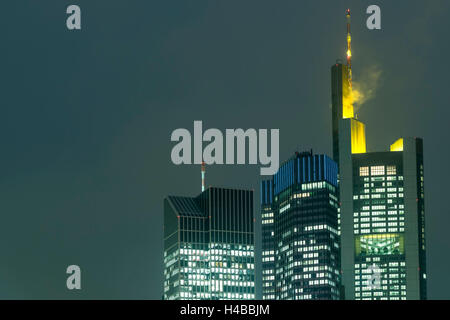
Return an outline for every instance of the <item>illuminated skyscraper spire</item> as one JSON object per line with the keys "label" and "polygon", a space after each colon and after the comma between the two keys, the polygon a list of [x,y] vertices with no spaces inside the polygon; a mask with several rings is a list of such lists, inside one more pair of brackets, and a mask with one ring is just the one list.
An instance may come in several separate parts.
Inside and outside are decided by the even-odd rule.
{"label": "illuminated skyscraper spire", "polygon": [[205,189],[205,162],[202,162],[201,171],[202,183],[202,187],[201,191],[203,192]]}
{"label": "illuminated skyscraper spire", "polygon": [[352,88],[352,78],[351,59],[352,55],[351,50],[351,31],[350,27],[351,23],[351,18],[350,9],[347,9],[346,11],[347,25],[347,57],[348,75],[348,79],[350,88]]}

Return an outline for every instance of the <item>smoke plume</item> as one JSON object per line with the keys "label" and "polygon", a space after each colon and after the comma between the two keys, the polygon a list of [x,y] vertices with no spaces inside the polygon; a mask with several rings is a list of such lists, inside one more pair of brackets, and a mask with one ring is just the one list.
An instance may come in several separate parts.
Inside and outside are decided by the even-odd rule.
{"label": "smoke plume", "polygon": [[356,112],[368,101],[374,98],[377,92],[380,81],[382,75],[382,71],[379,66],[373,65],[363,70],[357,79],[357,81],[353,80],[352,85],[352,96],[354,111]]}

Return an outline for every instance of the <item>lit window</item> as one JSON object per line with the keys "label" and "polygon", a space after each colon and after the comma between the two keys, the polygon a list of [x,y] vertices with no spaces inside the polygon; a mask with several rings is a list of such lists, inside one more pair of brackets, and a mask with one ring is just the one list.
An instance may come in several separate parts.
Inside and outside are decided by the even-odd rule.
{"label": "lit window", "polygon": [[369,171],[368,167],[360,167],[360,176],[367,176],[369,175]]}

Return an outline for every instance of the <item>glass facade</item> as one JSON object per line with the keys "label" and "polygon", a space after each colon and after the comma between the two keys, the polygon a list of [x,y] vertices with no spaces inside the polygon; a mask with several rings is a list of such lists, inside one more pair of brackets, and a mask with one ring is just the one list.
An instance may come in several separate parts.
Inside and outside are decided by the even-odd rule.
{"label": "glass facade", "polygon": [[405,227],[403,178],[401,162],[388,165],[355,166],[359,174],[355,180],[354,193],[354,211],[353,215],[355,242],[355,299],[388,299],[392,300],[399,299],[406,299],[406,267],[404,247],[404,235]]}

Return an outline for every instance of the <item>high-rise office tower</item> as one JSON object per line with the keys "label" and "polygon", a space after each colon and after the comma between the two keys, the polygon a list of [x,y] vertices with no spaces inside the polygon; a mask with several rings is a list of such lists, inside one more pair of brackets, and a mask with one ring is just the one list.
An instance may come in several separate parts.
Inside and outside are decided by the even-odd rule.
{"label": "high-rise office tower", "polygon": [[425,225],[423,167],[423,144],[421,139],[417,138],[400,139],[392,145],[390,151],[356,153],[352,152],[353,119],[342,119],[340,125],[340,177],[341,223],[342,277],[346,299],[426,299]]}
{"label": "high-rise office tower", "polygon": [[278,172],[272,178],[261,182],[262,242],[262,286],[263,299],[289,300],[314,299],[339,299],[340,291],[339,238],[338,232],[337,199],[337,164],[325,155],[314,155],[310,152],[297,153],[290,159],[281,165]]}
{"label": "high-rise office tower", "polygon": [[334,158],[339,164],[340,217],[342,282],[345,299],[381,299],[386,300],[415,299],[426,299],[425,217],[424,208],[423,143],[420,138],[401,138],[391,145],[389,151],[366,152],[365,125],[355,117],[353,109],[354,97],[350,80],[351,65],[344,66],[338,62],[331,68],[332,82],[332,121]]}
{"label": "high-rise office tower", "polygon": [[218,188],[208,188],[195,198],[174,196],[167,197],[164,201],[164,300],[179,299],[193,300],[214,299],[255,299],[254,238],[253,191]]}
{"label": "high-rise office tower", "polygon": [[272,180],[263,180],[261,183],[261,210],[262,232],[262,298],[266,300],[275,300],[276,297],[275,292],[275,258],[274,225],[274,208],[272,207],[273,191],[273,185]]}

